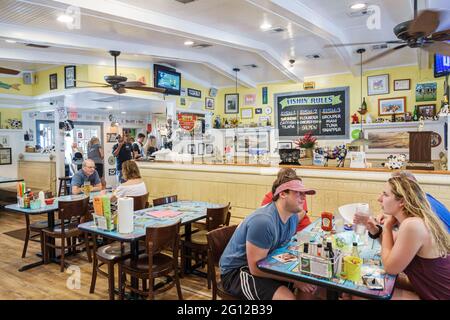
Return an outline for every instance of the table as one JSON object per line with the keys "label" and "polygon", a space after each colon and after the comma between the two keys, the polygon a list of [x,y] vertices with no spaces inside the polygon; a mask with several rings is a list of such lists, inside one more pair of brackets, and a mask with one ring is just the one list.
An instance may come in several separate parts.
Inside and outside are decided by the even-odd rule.
{"label": "table", "polygon": [[24,181],[24,179],[18,178],[12,178],[0,176],[0,184],[4,183],[8,183],[19,182]]}
{"label": "table", "polygon": [[[386,274],[380,276],[384,278],[384,290],[373,290],[368,288],[363,284],[357,284],[351,281],[342,279],[335,277],[328,279],[318,277],[298,272],[298,260],[290,262],[282,263],[272,257],[282,253],[290,252],[297,255],[297,251],[293,251],[291,246],[298,246],[295,236],[289,244],[284,247],[277,249],[270,253],[268,257],[259,261],[257,265],[264,272],[282,276],[289,279],[310,283],[327,289],[327,299],[337,299],[340,292],[344,292],[358,296],[371,299],[386,300],[391,298],[393,293],[396,276]],[[377,262],[381,264],[381,257],[379,256],[380,246],[379,241],[368,238],[367,244],[359,246],[360,256],[364,260],[362,268],[368,267],[372,264]],[[324,232],[320,229],[321,219],[318,219],[299,233],[307,234],[312,237],[318,237]],[[353,234],[353,231],[347,231],[349,232]]]}

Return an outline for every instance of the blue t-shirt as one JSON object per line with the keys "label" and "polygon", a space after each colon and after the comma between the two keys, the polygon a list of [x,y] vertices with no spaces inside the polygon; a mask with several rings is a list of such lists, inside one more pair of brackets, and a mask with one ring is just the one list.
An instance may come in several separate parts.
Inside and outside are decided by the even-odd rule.
{"label": "blue t-shirt", "polygon": [[427,193],[426,195],[429,202],[433,211],[436,213],[445,225],[447,228],[447,230],[450,234],[450,214],[449,210],[445,207],[445,205],[440,202],[432,196],[431,195]]}
{"label": "blue t-shirt", "polygon": [[294,213],[285,223],[282,222],[274,202],[260,208],[245,218],[243,222],[237,228],[224,251],[219,262],[221,274],[225,274],[230,271],[243,266],[248,265],[246,253],[246,242],[248,241],[260,248],[265,249],[269,249],[269,254],[274,250],[287,244],[295,234],[298,221],[298,215]]}
{"label": "blue t-shirt", "polygon": [[96,185],[100,183],[101,183],[101,181],[99,177],[98,173],[95,169],[94,173],[89,176],[85,175],[84,171],[80,168],[72,177],[71,182],[71,186],[75,186],[80,187],[84,185],[84,181],[89,181],[91,185],[95,186]]}

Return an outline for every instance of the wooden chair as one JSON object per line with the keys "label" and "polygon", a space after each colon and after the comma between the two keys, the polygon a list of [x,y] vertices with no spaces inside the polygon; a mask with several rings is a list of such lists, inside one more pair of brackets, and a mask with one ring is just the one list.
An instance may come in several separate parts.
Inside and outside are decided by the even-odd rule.
{"label": "wooden chair", "polygon": [[127,196],[133,198],[134,202],[134,211],[141,210],[149,207],[148,199],[149,193],[147,192],[146,194],[139,196]]}
{"label": "wooden chair", "polygon": [[[78,225],[81,221],[82,218],[88,215],[89,197],[85,197],[81,199],[70,201],[58,201],[58,213],[61,224],[52,230],[48,229],[43,229],[44,249],[44,261],[48,263],[49,257],[49,248],[60,249],[61,251],[60,266],[60,271],[63,272],[64,268],[65,250],[68,249],[70,254],[71,251],[75,251],[78,246],[85,246],[87,253],[89,262],[92,261],[89,243],[88,242],[88,236],[78,229]],[[49,238],[61,239],[61,243],[59,246],[49,242]],[[82,242],[77,243],[77,238],[82,237],[84,238]]]}
{"label": "wooden chair", "polygon": [[228,244],[238,225],[234,225],[232,226],[227,226],[210,231],[206,234],[208,245],[208,270],[209,276],[212,282],[212,300],[216,300],[218,295],[224,300],[239,300],[239,298],[227,293],[224,289],[220,280],[218,282],[217,279],[215,267],[219,266],[219,262],[224,250]]}
{"label": "wooden chair", "polygon": [[62,196],[63,195],[70,195],[71,193],[70,183],[72,178],[73,177],[64,176],[66,177],[60,177],[58,178],[59,182],[58,197]]}
{"label": "wooden chair", "polygon": [[[191,240],[187,241],[183,239],[181,240],[182,246],[181,262],[182,261],[187,258],[196,260],[196,265],[192,268],[204,267],[208,261],[207,257],[208,251],[207,237],[206,236],[207,232],[211,231],[224,226],[228,226],[230,219],[231,215],[230,208],[230,202],[226,206],[219,208],[207,208],[206,226],[206,230],[200,230],[191,236]],[[208,289],[212,288],[211,287],[211,280],[208,273],[207,275],[208,283]],[[188,247],[192,253],[190,255],[186,255],[186,250]]]}
{"label": "wooden chair", "polygon": [[170,203],[175,202],[178,200],[177,195],[173,195],[171,196],[163,197],[155,199],[153,199],[153,206],[163,205],[166,204]]}
{"label": "wooden chair", "polygon": [[[25,258],[29,241],[32,240],[30,241],[40,242],[41,246],[41,250],[42,254],[44,253],[44,249],[42,231],[43,229],[48,228],[48,222],[45,220],[38,221],[33,223],[30,223],[30,218],[28,214],[25,215],[26,223],[26,232],[24,241],[24,245],[22,254],[22,258]],[[39,240],[35,238],[39,237]]]}
{"label": "wooden chair", "polygon": [[[178,255],[179,245],[179,231],[181,220],[179,220],[173,224],[159,227],[148,227],[146,230],[146,253],[139,256],[136,263],[129,258],[119,263],[119,296],[122,301],[126,288],[132,292],[146,297],[153,300],[155,294],[169,290],[176,284],[178,297],[181,301],[183,299],[179,277]],[[165,287],[155,290],[154,285],[155,279],[163,276],[168,277],[172,271],[174,280]],[[142,280],[142,289],[139,288],[139,281],[137,281],[137,288],[133,287],[126,282],[126,275]],[[171,251],[171,255],[166,254]]]}

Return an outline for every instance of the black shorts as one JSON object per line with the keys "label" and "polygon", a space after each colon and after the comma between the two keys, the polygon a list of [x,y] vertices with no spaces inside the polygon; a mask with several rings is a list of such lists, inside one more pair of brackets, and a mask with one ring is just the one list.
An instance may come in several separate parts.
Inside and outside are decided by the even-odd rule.
{"label": "black shorts", "polygon": [[293,290],[293,283],[273,279],[254,276],[250,273],[248,266],[244,266],[238,269],[235,269],[221,276],[222,283],[225,290],[234,296],[239,297],[244,300],[272,300],[275,293],[280,286],[285,286],[292,290]]}
{"label": "black shorts", "polygon": [[104,174],[104,165],[99,163],[95,163],[95,168],[98,173],[99,177],[102,178]]}

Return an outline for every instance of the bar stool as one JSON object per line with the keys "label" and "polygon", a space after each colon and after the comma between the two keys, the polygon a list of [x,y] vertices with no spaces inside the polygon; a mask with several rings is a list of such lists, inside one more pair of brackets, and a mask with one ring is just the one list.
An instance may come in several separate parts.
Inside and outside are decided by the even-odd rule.
{"label": "bar stool", "polygon": [[73,177],[66,176],[64,177],[60,177],[58,178],[59,182],[58,197],[62,196],[63,195],[70,195],[71,193],[70,186],[71,178]]}

